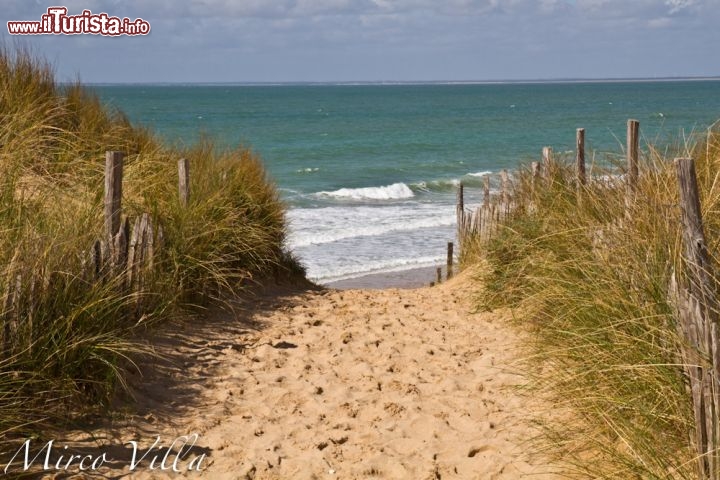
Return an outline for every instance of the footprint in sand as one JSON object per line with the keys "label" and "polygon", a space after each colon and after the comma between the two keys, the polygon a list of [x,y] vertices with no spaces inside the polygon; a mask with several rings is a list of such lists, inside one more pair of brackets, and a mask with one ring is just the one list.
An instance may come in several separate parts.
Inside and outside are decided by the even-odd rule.
{"label": "footprint in sand", "polygon": [[[176,380],[168,379],[168,388],[162,389],[166,406],[173,397],[172,381],[198,387],[192,406],[172,419],[172,431],[201,432],[202,444],[211,450],[209,466],[198,478],[317,479],[428,479],[497,478],[498,480],[513,480],[531,475],[534,480],[548,480],[557,476],[533,475],[544,470],[529,463],[521,444],[527,438],[527,428],[521,420],[527,416],[527,402],[512,389],[515,380],[497,371],[515,360],[522,338],[497,314],[469,314],[472,291],[465,290],[454,300],[446,286],[416,290],[303,292],[293,296],[252,303],[253,314],[243,314],[243,320],[262,324],[257,330],[228,329],[226,321],[218,323],[217,331],[191,324],[180,333],[182,345],[208,346],[159,352],[180,359]],[[139,419],[129,432],[158,431],[165,422]],[[152,405],[163,403],[136,389],[138,402]],[[198,365],[213,365],[223,376],[209,377]],[[128,472],[109,472],[108,477],[118,477]],[[153,479],[153,471],[137,479]]]}

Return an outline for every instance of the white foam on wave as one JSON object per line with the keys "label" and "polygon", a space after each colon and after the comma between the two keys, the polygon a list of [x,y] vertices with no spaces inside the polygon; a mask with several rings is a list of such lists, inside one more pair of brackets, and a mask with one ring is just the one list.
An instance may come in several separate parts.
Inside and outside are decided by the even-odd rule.
{"label": "white foam on wave", "polygon": [[350,188],[343,188],[333,191],[324,191],[318,192],[314,195],[320,196],[356,200],[382,200],[405,199],[414,197],[413,191],[404,183],[396,183],[391,185],[378,187]]}
{"label": "white foam on wave", "polygon": [[316,167],[314,168],[304,168],[296,170],[296,173],[309,173],[318,172],[320,169]]}
{"label": "white foam on wave", "polygon": [[287,214],[290,228],[288,244],[292,249],[335,242],[348,239],[363,237],[374,237],[395,232],[410,231],[428,228],[453,226],[456,220],[455,211],[451,205],[426,204],[413,206],[389,206],[377,207],[363,206],[351,207],[297,208],[289,210]]}
{"label": "white foam on wave", "polygon": [[476,177],[481,177],[489,175],[492,175],[493,172],[489,171],[480,171],[482,172],[468,173],[467,176]]}
{"label": "white foam on wave", "polygon": [[287,245],[306,267],[309,279],[325,282],[356,277],[367,274],[397,271],[433,265],[444,259],[446,242],[455,237],[455,202],[432,203],[418,202],[379,204],[348,204],[319,207],[300,207],[290,209],[287,214],[289,228]]}

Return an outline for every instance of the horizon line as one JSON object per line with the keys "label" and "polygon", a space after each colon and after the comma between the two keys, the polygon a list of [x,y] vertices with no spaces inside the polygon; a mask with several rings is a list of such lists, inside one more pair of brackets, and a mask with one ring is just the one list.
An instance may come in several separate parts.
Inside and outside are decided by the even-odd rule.
{"label": "horizon line", "polygon": [[[121,85],[152,86],[351,86],[432,85],[494,85],[517,84],[556,84],[589,83],[677,82],[686,81],[720,81],[720,75],[716,76],[678,76],[656,77],[618,77],[596,78],[562,78],[540,79],[513,79],[491,80],[376,80],[320,81],[220,81],[216,82],[202,81],[178,81],[120,82],[79,82],[83,85],[92,86],[117,86]],[[62,84],[70,84],[74,82],[58,82]]]}

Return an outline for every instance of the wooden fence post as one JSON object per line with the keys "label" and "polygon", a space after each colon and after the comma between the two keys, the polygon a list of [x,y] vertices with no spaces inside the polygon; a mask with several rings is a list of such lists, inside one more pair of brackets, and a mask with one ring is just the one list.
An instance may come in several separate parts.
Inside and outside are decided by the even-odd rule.
{"label": "wooden fence post", "polygon": [[121,223],[121,209],[122,187],[123,165],[123,153],[115,151],[106,151],[105,174],[105,191],[104,204],[105,234],[106,240],[112,244],[113,239],[120,229]]}
{"label": "wooden fence post", "polygon": [[448,242],[447,247],[447,280],[451,279],[453,275],[453,252],[454,246],[453,242]]}
{"label": "wooden fence post", "polygon": [[501,172],[501,201],[504,207],[509,203],[509,179],[507,170],[503,169]]}
{"label": "wooden fence post", "polygon": [[[677,158],[675,162],[679,186],[684,249],[683,261],[685,282],[676,296],[679,326],[689,347],[684,347],[683,356],[691,386],[696,427],[696,444],[699,462],[700,477],[714,479],[720,475],[720,459],[718,449],[720,445],[720,347],[720,329],[718,323],[718,302],[714,284],[713,266],[707,248],[701,214],[701,209],[694,161],[690,158]],[[676,285],[674,277],[670,284]]]}
{"label": "wooden fence post", "polygon": [[490,203],[490,179],[489,175],[485,175],[484,177],[483,192],[483,208],[485,209],[489,207]]}
{"label": "wooden fence post", "polygon": [[135,290],[134,286],[137,281],[139,260],[138,260],[140,256],[139,238],[141,231],[141,217],[136,217],[129,242],[128,250],[127,273],[127,277],[126,282],[130,291]]}
{"label": "wooden fence post", "polygon": [[189,161],[183,158],[178,161],[178,170],[179,182],[178,184],[180,201],[182,206],[187,206],[189,201],[190,193],[189,182],[190,184],[189,173]]}
{"label": "wooden fence post", "polygon": [[122,221],[121,227],[113,239],[111,251],[112,251],[111,260],[112,268],[116,271],[122,271],[127,267],[128,253],[128,245],[130,234],[129,218],[124,217],[124,221]]}
{"label": "wooden fence post", "polygon": [[437,285],[441,284],[442,280],[442,269],[441,267],[437,267],[436,272],[436,283]]}
{"label": "wooden fence post", "polygon": [[631,119],[627,123],[627,143],[626,147],[628,176],[628,188],[630,193],[634,193],[636,191],[639,174],[638,164],[639,150],[639,121]]}
{"label": "wooden fence post", "polygon": [[685,254],[688,266],[691,271],[691,292],[704,299],[714,299],[715,293],[712,287],[712,269],[705,241],[705,237],[701,214],[701,209],[694,161],[690,158],[679,158],[675,160],[680,191],[680,199],[682,218],[683,233],[685,244]]}
{"label": "wooden fence post", "polygon": [[91,254],[93,266],[93,271],[94,275],[93,280],[97,280],[100,279],[103,271],[102,243],[100,240],[96,240],[93,245]]}
{"label": "wooden fence post", "polygon": [[461,181],[457,192],[456,211],[457,234],[458,240],[461,244],[466,233],[465,228],[465,222],[464,199],[464,186]]}
{"label": "wooden fence post", "polygon": [[543,174],[547,179],[550,179],[550,172],[552,160],[552,147],[547,146],[543,148],[542,152],[543,162],[542,168]]}
{"label": "wooden fence post", "polygon": [[576,155],[577,175],[578,185],[585,185],[586,183],[585,149],[585,128],[578,128],[576,134],[576,145],[577,143]]}
{"label": "wooden fence post", "polygon": [[460,181],[459,188],[457,194],[457,203],[458,207],[461,212],[464,212],[464,184]]}
{"label": "wooden fence post", "polygon": [[536,185],[541,174],[540,166],[540,162],[532,162],[531,165],[531,189],[533,193],[534,193]]}
{"label": "wooden fence post", "polygon": [[149,270],[153,270],[155,259],[155,253],[156,249],[155,242],[155,233],[154,229],[153,220],[149,213],[144,213],[147,217],[146,247],[146,251],[147,265]]}

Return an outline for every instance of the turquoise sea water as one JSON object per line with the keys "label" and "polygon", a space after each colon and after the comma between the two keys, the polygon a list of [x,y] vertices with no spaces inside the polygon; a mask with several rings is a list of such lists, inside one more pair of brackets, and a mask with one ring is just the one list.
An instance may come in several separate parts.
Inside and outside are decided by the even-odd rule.
{"label": "turquoise sea water", "polygon": [[442,260],[446,242],[454,238],[454,189],[460,179],[470,186],[470,202],[483,175],[539,158],[542,147],[549,144],[556,151],[573,151],[576,127],[586,127],[586,141],[599,163],[606,160],[608,152],[620,154],[628,117],[640,120],[643,139],[660,145],[679,138],[681,132],[703,131],[720,117],[720,81],[682,81],[674,82],[647,82],[433,85],[111,85],[94,87],[104,101],[123,110],[133,120],[150,126],[170,143],[192,144],[205,132],[224,146],[248,145],[260,154],[288,204],[291,227],[289,246],[305,261],[310,277],[323,282],[367,273],[431,265]]}

